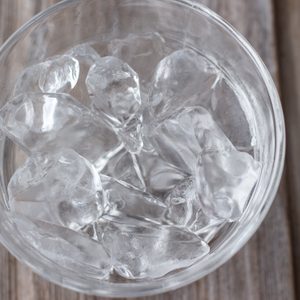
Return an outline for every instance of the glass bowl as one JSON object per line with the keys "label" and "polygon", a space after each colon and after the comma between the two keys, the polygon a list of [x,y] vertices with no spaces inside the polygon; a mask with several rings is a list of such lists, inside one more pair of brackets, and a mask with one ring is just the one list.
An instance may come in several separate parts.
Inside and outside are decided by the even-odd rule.
{"label": "glass bowl", "polygon": [[111,297],[133,297],[157,294],[181,287],[199,279],[217,268],[233,256],[249,239],[257,229],[266,215],[274,199],[280,180],[284,163],[285,145],[284,121],[279,98],[270,74],[257,54],[245,39],[225,21],[211,10],[193,1],[169,0],[65,0],[37,15],[10,37],[0,50],[0,75],[1,107],[8,100],[17,77],[24,68],[46,58],[60,53],[80,43],[97,39],[105,40],[105,37],[121,38],[130,34],[142,34],[152,32],[158,32],[169,38],[170,48],[176,49],[180,43],[171,44],[173,39],[179,41],[183,44],[208,54],[210,59],[220,66],[226,68],[237,81],[247,97],[248,107],[253,113],[252,124],[256,131],[255,139],[257,144],[256,157],[262,164],[261,176],[240,220],[225,228],[211,244],[211,251],[209,255],[190,267],[167,275],[159,279],[132,281],[102,281],[67,269],[44,257],[24,241],[8,212],[5,204],[7,200],[7,184],[12,173],[21,163],[20,154],[10,141],[2,136],[0,143],[1,198],[0,203],[0,241],[12,254],[32,268],[35,272],[55,283],[80,292]]}

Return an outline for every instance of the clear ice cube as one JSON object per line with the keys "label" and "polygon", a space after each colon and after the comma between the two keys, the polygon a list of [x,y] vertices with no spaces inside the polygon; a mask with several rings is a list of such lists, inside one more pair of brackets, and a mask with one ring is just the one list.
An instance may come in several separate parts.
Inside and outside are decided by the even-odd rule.
{"label": "clear ice cube", "polygon": [[[153,133],[151,139],[155,148],[163,158],[179,168],[195,176],[197,180],[198,192],[205,213],[218,218],[234,220],[240,216],[252,190],[258,178],[259,165],[250,154],[237,151],[233,145],[220,128],[206,109],[199,107],[184,108],[175,118],[168,119],[159,125]],[[195,174],[195,166],[198,166]],[[240,173],[236,173],[239,169]]]}
{"label": "clear ice cube", "polygon": [[187,227],[195,221],[197,213],[201,210],[201,204],[199,200],[196,196],[196,190],[194,181],[191,177],[187,177],[189,178],[183,180],[173,188],[167,196],[164,202],[168,206],[168,211],[166,215],[167,220],[173,224],[178,226]]}
{"label": "clear ice cube", "polygon": [[39,80],[40,76],[44,69],[44,67],[43,62],[39,64],[30,66],[25,69],[19,76],[16,81],[16,83],[14,87],[13,96],[17,96],[20,94],[27,93],[42,92],[39,86]]}
{"label": "clear ice cube", "polygon": [[158,32],[141,35],[129,34],[130,35],[123,39],[116,39],[110,42],[108,48],[112,56],[118,57],[130,65],[139,75],[142,87],[146,90],[149,85],[152,76],[157,65],[167,52],[166,44],[164,39]]}
{"label": "clear ice cube", "polygon": [[223,147],[231,149],[233,146],[217,125],[207,110],[201,107],[190,107],[181,110],[177,115],[162,122],[154,129],[150,133],[150,139],[154,147],[161,157],[178,168],[189,174],[193,174],[198,157],[201,152],[203,147],[211,149]]}
{"label": "clear ice cube", "polygon": [[152,115],[159,121],[160,121],[174,114],[179,109],[187,106],[189,99],[193,96],[211,89],[218,77],[218,72],[204,57],[189,49],[183,49],[174,52],[170,55],[161,60],[155,72],[149,97],[149,103]]}
{"label": "clear ice cube", "polygon": [[84,158],[72,150],[66,149],[54,154],[38,155],[28,158],[24,165],[15,172],[8,185],[9,203],[12,211],[33,219],[49,222],[58,225],[62,225],[75,230],[79,230],[80,228],[97,220],[102,215],[105,202],[102,191],[102,184],[99,176],[95,168]]}
{"label": "clear ice cube", "polygon": [[198,210],[194,217],[193,222],[188,226],[189,230],[201,238],[206,242],[208,243],[213,239],[215,238],[218,233],[227,223],[227,221],[219,218],[216,218],[212,216],[207,214],[201,209],[202,210]]}
{"label": "clear ice cube", "polygon": [[103,184],[103,189],[105,192],[105,197],[109,207],[106,211],[106,214],[119,216],[120,215],[132,217],[143,220],[149,220],[160,223],[163,219],[166,211],[166,207],[161,201],[150,194],[137,189],[129,185],[125,182],[103,175],[101,177]]}
{"label": "clear ice cube", "polygon": [[137,160],[139,164],[141,169],[141,173],[145,183],[148,192],[154,195],[162,197],[166,194],[165,193],[171,190],[180,182],[185,178],[186,174],[174,166],[170,164],[161,158],[156,151],[151,151],[151,152],[143,150],[138,156],[137,154]]}
{"label": "clear ice cube", "polygon": [[241,215],[256,183],[258,179],[260,171],[260,164],[250,155],[244,152],[240,152],[235,149],[225,151],[221,149],[220,151],[204,151],[199,157],[196,172],[196,177],[198,197],[205,213],[217,218],[234,221],[238,219]]}
{"label": "clear ice cube", "polygon": [[207,242],[212,239],[218,230],[223,226],[226,221],[206,215],[202,209],[202,205],[197,195],[197,189],[194,177],[188,177],[172,189],[163,202],[167,205],[167,209],[166,218],[167,222],[176,226],[185,228],[194,233],[203,239]]}
{"label": "clear ice cube", "polygon": [[120,180],[139,189],[144,189],[144,185],[137,173],[134,164],[132,155],[123,148],[111,158],[109,160],[103,169],[99,170],[101,174],[106,175],[115,179]]}
{"label": "clear ice cube", "polygon": [[0,119],[2,130],[25,149],[31,151],[37,151],[46,144],[49,140],[52,141],[60,131],[67,127],[72,126],[77,123],[77,120],[82,118],[82,113],[83,113],[81,105],[75,101],[72,101],[71,97],[63,94],[47,94],[38,93],[34,94],[22,94],[10,100],[0,109]]}
{"label": "clear ice cube", "polygon": [[110,218],[105,222],[98,224],[98,230],[103,239],[103,243],[110,254],[115,271],[125,278],[133,279],[152,278],[159,278],[172,271],[190,266],[202,258],[209,253],[209,247],[205,242],[195,235],[189,232],[179,229],[175,227],[159,225],[127,218],[115,218]]}
{"label": "clear ice cube", "polygon": [[198,142],[195,136],[193,129],[191,125],[188,129],[182,128],[180,123],[178,119],[171,119],[167,120],[152,131],[151,136],[151,141],[155,149],[164,160],[172,164],[184,172],[191,174],[198,156],[200,152],[200,147]]}
{"label": "clear ice cube", "polygon": [[66,228],[41,221],[29,219],[19,215],[15,215],[14,219],[17,229],[22,235],[23,238],[43,256],[48,258],[55,264],[82,275],[91,276],[100,279],[104,279],[108,278],[111,268],[111,260],[100,241],[95,241],[83,234]]}
{"label": "clear ice cube", "polygon": [[140,111],[141,104],[141,100],[138,75],[129,65],[117,58],[113,57],[102,57],[91,67],[87,76],[86,83],[89,94],[92,100],[92,109],[103,117],[117,132],[121,132],[119,136],[128,150],[134,153],[139,151],[142,147],[142,142],[140,129],[142,118]]}
{"label": "clear ice cube", "polygon": [[74,58],[68,55],[64,55],[60,56],[57,56],[49,59],[44,62],[29,67],[23,71],[23,72],[17,80],[14,91],[14,95],[16,96],[20,94],[36,92],[53,93],[68,92],[73,89],[76,84],[78,80],[80,71],[79,62]]}
{"label": "clear ice cube", "polygon": [[104,57],[97,61],[91,68],[88,75],[86,83],[87,83],[88,90],[93,100],[93,109],[102,113],[113,123],[117,126],[125,124],[129,120],[139,111],[141,104],[139,85],[139,79],[137,74],[129,65],[114,57]]}
{"label": "clear ice cube", "polygon": [[92,46],[87,43],[83,43],[85,44],[80,44],[70,49],[67,53],[67,55],[69,55],[73,57],[79,61],[77,62],[79,62],[81,66],[82,64],[90,66],[94,64],[100,57],[100,56]]}
{"label": "clear ice cube", "polygon": [[126,148],[130,153],[135,154],[139,153],[143,147],[142,128],[142,120],[143,120],[141,115],[138,115],[134,117],[129,121],[121,128],[116,131],[121,140]]}
{"label": "clear ice cube", "polygon": [[101,174],[109,176],[118,180],[120,180],[133,187],[142,191],[146,191],[158,197],[162,197],[169,191],[185,178],[186,174],[172,165],[162,159],[155,151],[150,152],[142,150],[139,154],[133,155],[127,152],[126,149],[121,149],[114,157],[110,158],[106,165],[102,170],[98,170]]}
{"label": "clear ice cube", "polygon": [[47,94],[37,93],[35,94],[22,94],[12,99],[1,108],[0,113],[0,127],[9,137],[29,153],[42,152],[47,152],[64,148],[71,148],[75,150],[86,158],[93,162],[103,157],[120,143],[116,135],[113,130],[99,120],[96,121],[93,116],[87,108],[78,102],[72,97],[66,94]]}
{"label": "clear ice cube", "polygon": [[211,114],[203,107],[190,107],[183,110],[177,117],[178,121],[183,129],[186,131],[192,126],[192,130],[201,149],[201,153],[203,151],[209,152],[210,151],[219,150],[225,151],[235,149],[231,142],[224,133],[213,118]]}

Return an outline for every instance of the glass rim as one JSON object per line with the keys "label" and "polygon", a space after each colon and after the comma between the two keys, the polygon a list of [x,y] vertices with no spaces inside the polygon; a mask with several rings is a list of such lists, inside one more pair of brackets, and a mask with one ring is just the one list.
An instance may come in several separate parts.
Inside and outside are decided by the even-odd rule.
{"label": "glass rim", "polygon": [[[284,118],[279,96],[273,80],[267,68],[257,53],[249,43],[236,29],[220,16],[207,7],[192,0],[155,0],[157,1],[184,6],[196,11],[212,21],[219,26],[237,42],[249,57],[261,76],[269,95],[270,107],[272,115],[275,142],[273,160],[270,165],[271,171],[267,186],[261,198],[261,205],[253,217],[251,222],[247,224],[242,228],[237,226],[230,234],[229,238],[222,244],[222,250],[216,252],[211,256],[182,271],[166,277],[151,281],[144,280],[140,282],[126,283],[112,283],[104,281],[99,281],[97,286],[89,286],[91,278],[86,278],[81,281],[62,276],[56,269],[55,266],[50,266],[46,263],[36,259],[29,249],[23,247],[13,239],[4,230],[0,229],[0,242],[19,260],[26,263],[32,270],[46,279],[52,282],[79,292],[96,295],[110,297],[129,297],[148,296],[173,290],[189,284],[207,275],[222,265],[241,249],[259,227],[269,210],[277,192],[283,171],[286,146],[285,139],[285,131]],[[75,5],[83,1],[81,0],[64,0],[50,7],[36,15],[28,21],[14,33],[7,40],[0,48],[0,60],[19,40],[26,31],[30,29],[41,21],[46,19],[53,14],[71,5]]]}

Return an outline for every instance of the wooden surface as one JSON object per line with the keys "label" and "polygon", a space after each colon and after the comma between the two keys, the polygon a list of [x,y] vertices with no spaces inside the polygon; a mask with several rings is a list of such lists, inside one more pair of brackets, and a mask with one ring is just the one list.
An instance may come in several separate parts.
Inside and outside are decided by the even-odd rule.
{"label": "wooden surface", "polygon": [[[258,231],[242,250],[232,259],[216,271],[203,279],[191,285],[167,294],[144,298],[148,300],[270,300],[300,299],[300,240],[297,236],[300,232],[300,163],[297,158],[300,153],[300,73],[300,0],[206,0],[202,2],[219,13],[237,28],[241,33],[245,35],[261,56],[271,72],[282,94],[282,101],[285,112],[287,124],[287,166],[278,195],[266,219]],[[54,285],[34,274],[25,266],[15,260],[4,248],[0,245],[0,300],[104,300],[104,298],[81,295]],[[49,0],[0,0],[0,43],[28,19],[36,13],[57,1]]]}

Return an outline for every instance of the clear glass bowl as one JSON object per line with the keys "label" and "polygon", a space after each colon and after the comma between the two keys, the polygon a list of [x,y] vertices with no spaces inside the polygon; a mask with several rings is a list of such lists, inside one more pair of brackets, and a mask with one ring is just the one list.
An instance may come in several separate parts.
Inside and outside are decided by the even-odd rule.
{"label": "clear glass bowl", "polygon": [[[36,16],[16,32],[0,49],[0,77],[1,107],[8,99],[17,77],[25,67],[62,52],[79,43],[106,37],[120,38],[132,33],[137,34],[158,32],[193,48],[209,54],[210,58],[233,75],[247,96],[249,108],[254,111],[253,125],[256,129],[256,141],[258,146],[255,155],[262,164],[261,176],[241,219],[221,232],[211,245],[211,253],[204,259],[190,267],[154,280],[113,282],[103,281],[76,273],[46,259],[24,241],[6,210],[7,192],[6,188],[10,177],[21,162],[20,154],[11,142],[4,138],[0,140],[1,197],[0,202],[0,242],[17,258],[28,265],[37,273],[55,283],[81,292],[99,295],[117,297],[144,296],[160,293],[186,285],[208,274],[227,261],[245,244],[259,226],[270,208],[279,184],[284,162],[285,142],[284,120],[277,92],[271,77],[260,58],[246,40],[221,18],[209,9],[192,1],[171,0],[66,0],[50,8]],[[174,48],[179,46],[169,45]]]}

